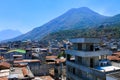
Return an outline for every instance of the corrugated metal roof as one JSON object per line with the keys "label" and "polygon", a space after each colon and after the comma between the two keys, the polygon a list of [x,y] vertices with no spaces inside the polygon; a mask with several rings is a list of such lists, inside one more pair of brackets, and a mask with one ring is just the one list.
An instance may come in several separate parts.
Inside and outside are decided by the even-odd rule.
{"label": "corrugated metal roof", "polygon": [[18,78],[18,74],[11,74],[10,73],[9,78]]}

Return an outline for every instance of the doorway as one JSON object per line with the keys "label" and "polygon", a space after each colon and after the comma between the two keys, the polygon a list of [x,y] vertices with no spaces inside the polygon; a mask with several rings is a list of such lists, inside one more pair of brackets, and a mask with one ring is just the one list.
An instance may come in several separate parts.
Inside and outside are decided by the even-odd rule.
{"label": "doorway", "polygon": [[93,47],[94,49],[93,45],[90,45],[90,51],[93,51]]}
{"label": "doorway", "polygon": [[90,58],[90,67],[93,68],[94,66],[94,59],[92,58]]}

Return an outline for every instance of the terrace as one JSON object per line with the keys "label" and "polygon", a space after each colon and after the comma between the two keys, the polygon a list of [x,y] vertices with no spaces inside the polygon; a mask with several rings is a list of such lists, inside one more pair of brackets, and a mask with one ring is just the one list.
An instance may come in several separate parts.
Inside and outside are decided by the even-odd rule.
{"label": "terrace", "polygon": [[8,77],[9,79],[13,79],[16,78],[22,80],[20,79],[25,79],[30,78],[28,79],[32,78],[30,79],[34,78],[34,76],[30,70],[29,68],[25,67],[20,68],[16,67],[15,66],[11,72],[10,70],[10,75]]}
{"label": "terrace", "polygon": [[107,73],[112,71],[113,72],[119,70],[120,70],[120,68],[119,67],[111,66],[105,66],[101,67],[98,67],[94,68],[102,72],[106,72]]}

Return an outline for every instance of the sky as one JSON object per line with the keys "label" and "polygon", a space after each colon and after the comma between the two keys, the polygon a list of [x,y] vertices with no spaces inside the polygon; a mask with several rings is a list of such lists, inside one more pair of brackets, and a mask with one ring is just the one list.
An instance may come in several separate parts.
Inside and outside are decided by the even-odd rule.
{"label": "sky", "polygon": [[61,15],[70,9],[73,8],[87,7],[103,15],[110,16],[117,15],[115,14],[120,14],[120,8],[119,3],[120,5],[120,0],[0,0],[0,31],[2,30],[9,29],[18,30],[22,32],[23,33],[25,33],[37,27],[39,27],[53,19]]}

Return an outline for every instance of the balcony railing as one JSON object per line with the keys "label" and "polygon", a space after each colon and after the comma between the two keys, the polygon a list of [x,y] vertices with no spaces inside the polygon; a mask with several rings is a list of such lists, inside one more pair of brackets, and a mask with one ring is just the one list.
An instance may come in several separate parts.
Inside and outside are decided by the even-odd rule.
{"label": "balcony railing", "polygon": [[69,77],[69,76],[73,78],[75,80],[84,80],[79,77],[75,75],[68,71],[67,72],[67,77]]}
{"label": "balcony railing", "polygon": [[92,56],[96,56],[105,55],[109,55],[113,53],[109,50],[105,50],[93,51],[83,51],[71,50],[66,50],[66,54],[68,54],[76,56],[88,57]]}
{"label": "balcony railing", "polygon": [[86,76],[87,77],[78,76],[82,74],[76,75],[70,72],[68,72],[67,75],[71,77],[75,80],[92,80],[94,79],[90,79]]}
{"label": "balcony railing", "polygon": [[101,77],[101,78],[105,78],[106,73],[104,72],[102,72],[94,68],[87,67],[76,63],[75,62],[67,61],[66,60],[66,64],[74,67],[78,69],[88,73],[91,74]]}

